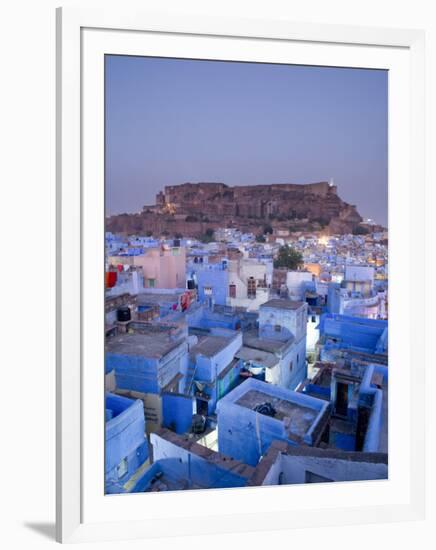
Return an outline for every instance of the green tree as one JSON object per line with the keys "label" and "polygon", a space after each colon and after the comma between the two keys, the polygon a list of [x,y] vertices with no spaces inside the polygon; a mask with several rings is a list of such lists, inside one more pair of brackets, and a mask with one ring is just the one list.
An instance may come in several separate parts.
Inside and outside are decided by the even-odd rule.
{"label": "green tree", "polygon": [[370,232],[368,228],[367,227],[358,225],[358,226],[355,227],[352,232],[353,235],[365,235],[369,233]]}
{"label": "green tree", "polygon": [[200,241],[204,243],[208,243],[213,241],[214,237],[214,230],[211,228],[207,228],[204,234],[200,237]]}
{"label": "green tree", "polygon": [[286,268],[290,270],[296,270],[303,265],[303,258],[301,253],[293,248],[287,245],[280,247],[277,258],[274,262],[274,267],[278,268],[282,267]]}
{"label": "green tree", "polygon": [[256,242],[263,243],[267,242],[266,241],[265,237],[263,236],[265,235],[260,234],[256,236]]}
{"label": "green tree", "polygon": [[273,229],[271,225],[266,225],[263,230],[264,234],[271,234],[273,233]]}

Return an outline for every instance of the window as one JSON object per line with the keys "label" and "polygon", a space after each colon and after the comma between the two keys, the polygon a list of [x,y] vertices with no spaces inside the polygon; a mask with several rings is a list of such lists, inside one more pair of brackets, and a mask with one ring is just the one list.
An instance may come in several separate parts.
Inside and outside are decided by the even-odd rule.
{"label": "window", "polygon": [[155,288],[155,279],[153,278],[149,278],[148,281],[148,287],[151,288]]}
{"label": "window", "polygon": [[212,287],[208,286],[205,286],[204,289],[204,294],[207,296],[211,296],[212,294]]}
{"label": "window", "polygon": [[292,373],[293,367],[293,361],[291,361],[289,367],[289,368]]}
{"label": "window", "polygon": [[275,332],[281,332],[282,328],[281,325],[276,324],[274,328],[275,328]]}
{"label": "window", "polygon": [[127,473],[128,469],[128,465],[127,458],[123,458],[117,467],[117,474],[119,479],[121,478]]}
{"label": "window", "polygon": [[247,282],[247,297],[250,298],[255,298],[256,296],[256,280],[252,277],[250,277]]}
{"label": "window", "polygon": [[236,298],[236,285],[234,284],[230,284],[229,287],[229,297],[232,298]]}

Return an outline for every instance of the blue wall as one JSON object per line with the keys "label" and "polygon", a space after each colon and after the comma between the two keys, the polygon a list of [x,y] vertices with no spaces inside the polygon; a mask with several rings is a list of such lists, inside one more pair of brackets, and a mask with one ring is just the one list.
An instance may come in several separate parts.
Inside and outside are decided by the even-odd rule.
{"label": "blue wall", "polygon": [[138,481],[134,491],[142,491],[148,487],[152,478],[159,472],[163,472],[164,475],[175,482],[182,482],[190,479],[193,485],[202,488],[218,488],[241,487],[246,486],[247,478],[237,473],[222,467],[213,461],[198,455],[154,433],[151,437],[154,461],[152,468]]}
{"label": "blue wall", "polygon": [[119,354],[106,352],[105,356],[106,362],[106,368],[108,371],[115,370],[117,388],[137,391],[145,393],[159,393],[158,375],[158,366],[159,360],[155,358],[149,358],[124,354]]}
{"label": "blue wall", "polygon": [[[319,327],[321,336],[328,338],[335,338],[342,347],[350,347],[371,353],[375,353],[383,344],[378,345],[382,336],[387,346],[387,333],[384,332],[388,325],[388,321],[359,318],[344,315],[322,314]],[[335,347],[334,344],[327,344],[326,347]]]}
{"label": "blue wall", "polygon": [[207,301],[208,296],[205,295],[204,291],[204,287],[212,287],[212,296],[215,304],[226,305],[228,293],[228,284],[229,278],[227,269],[220,269],[214,268],[212,269],[202,269],[197,272],[198,294],[200,303]]}
{"label": "blue wall", "polygon": [[124,485],[132,475],[148,458],[148,447],[145,435],[145,424],[143,404],[141,400],[134,400],[108,393],[106,397],[106,413],[107,411],[105,434],[105,487],[106,493],[115,493],[124,492]]}
{"label": "blue wall", "polygon": [[312,438],[311,434],[319,419],[330,407],[329,403],[304,394],[282,388],[253,379],[247,379],[219,401],[217,405],[218,423],[218,444],[220,452],[242,461],[253,466],[257,464],[261,456],[265,454],[273,441],[278,440],[286,441],[289,445],[298,445],[295,441],[289,439],[283,421],[258,413],[248,408],[237,405],[236,401],[248,391],[253,390],[261,391],[269,395],[294,402],[308,408],[314,409],[316,416],[313,423],[304,436],[304,442],[308,445],[312,445]]}
{"label": "blue wall", "polygon": [[188,396],[175,393],[162,393],[162,400],[163,425],[168,428],[180,434],[190,431],[192,425],[193,405],[192,396]]}
{"label": "blue wall", "polygon": [[115,370],[116,383],[117,388],[142,392],[158,394],[163,386],[165,386],[178,372],[185,374],[187,369],[188,359],[187,344],[181,344],[180,346],[170,351],[167,355],[160,359],[156,358],[140,356],[109,352],[105,352],[105,365],[106,373]]}

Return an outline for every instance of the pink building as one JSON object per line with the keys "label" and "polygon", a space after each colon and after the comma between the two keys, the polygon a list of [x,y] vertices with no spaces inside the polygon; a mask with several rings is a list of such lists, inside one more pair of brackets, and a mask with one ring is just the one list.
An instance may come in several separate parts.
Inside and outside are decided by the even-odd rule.
{"label": "pink building", "polygon": [[165,288],[169,289],[186,287],[186,249],[182,247],[172,247],[167,245],[163,245],[159,247],[146,249],[143,254],[137,255],[121,255],[109,257],[109,264],[113,266],[122,265],[130,265],[142,267],[144,279],[144,288]]}

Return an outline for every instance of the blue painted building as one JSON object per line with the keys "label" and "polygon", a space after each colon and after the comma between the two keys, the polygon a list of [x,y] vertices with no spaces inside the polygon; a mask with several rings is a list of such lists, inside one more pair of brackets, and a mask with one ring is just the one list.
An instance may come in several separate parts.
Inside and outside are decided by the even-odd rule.
{"label": "blue painted building", "polygon": [[185,393],[194,395],[195,401],[195,413],[207,416],[214,414],[218,400],[239,383],[239,375],[241,367],[241,361],[234,356],[242,346],[242,333],[222,328],[211,328],[207,335],[197,337],[197,344],[190,348],[190,362],[186,380]]}
{"label": "blue painted building", "polygon": [[273,299],[261,305],[259,309],[258,331],[252,330],[244,331],[244,350],[242,350],[241,356],[249,366],[248,368],[263,368],[265,381],[285,388],[294,389],[307,377],[306,358],[307,306],[306,302],[298,302],[281,299]]}
{"label": "blue painted building", "polygon": [[[171,412],[170,398],[163,398],[166,394],[171,393],[178,394],[183,393],[184,383],[188,367],[188,349],[186,329],[171,325],[157,325],[131,322],[133,333],[118,334],[107,339],[105,358],[107,372],[115,371],[115,384],[117,392],[133,396],[142,400],[144,404],[147,423],[154,429],[163,425],[171,426],[175,419]],[[180,421],[177,425],[179,430],[181,425]]]}
{"label": "blue painted building", "polygon": [[153,492],[198,489],[241,487],[245,486],[248,480],[253,473],[253,468],[245,464],[207,448],[186,437],[180,436],[168,430],[162,430],[151,435],[151,443],[153,451],[153,464],[136,483],[133,491],[142,492]]}
{"label": "blue painted building", "polygon": [[250,465],[255,466],[274,440],[284,441],[291,445],[301,445],[318,446],[325,434],[330,415],[330,404],[325,401],[296,392],[282,388],[254,379],[248,379],[233,390],[219,401],[217,406],[218,422],[218,444],[219,452],[233,457]]}
{"label": "blue painted building", "polygon": [[130,491],[129,483],[132,477],[144,464],[148,458],[148,445],[145,436],[145,424],[143,404],[140,400],[133,400],[113,394],[107,392],[106,397],[105,454],[105,493],[121,493]]}
{"label": "blue painted building", "polygon": [[163,426],[179,434],[183,434],[189,432],[192,426],[192,419],[194,412],[194,404],[192,396],[184,393],[174,392],[162,392],[162,406]]}
{"label": "blue painted building", "polygon": [[241,327],[241,316],[230,307],[222,306],[210,308],[203,305],[198,305],[198,307],[194,308],[187,312],[186,317],[186,321],[190,329],[197,329],[200,331],[208,331],[212,328],[224,328],[234,330],[239,330]]}
{"label": "blue painted building", "polygon": [[217,264],[199,264],[195,272],[195,277],[198,288],[198,298],[201,303],[226,305],[227,301],[229,284],[229,273],[226,262],[222,262]]}
{"label": "blue painted building", "polygon": [[158,393],[170,385],[175,384],[175,390],[179,390],[180,375],[186,372],[188,359],[188,352],[186,339],[178,334],[172,336],[170,326],[166,332],[162,326],[148,326],[145,333],[138,332],[119,334],[108,339],[106,343],[106,351],[105,358],[107,371],[114,369],[117,388],[136,391],[144,393]]}
{"label": "blue painted building", "polygon": [[386,355],[388,350],[388,322],[383,320],[366,319],[362,318],[335,314],[322,314],[319,326],[320,334],[320,343],[322,347],[322,360],[329,361],[329,351],[340,349],[352,349],[356,352],[373,354]]}
{"label": "blue painted building", "polygon": [[366,362],[366,355],[362,361],[355,358],[342,360],[340,364],[328,363],[318,364],[319,369],[314,378],[306,383],[302,389],[303,393],[323,399],[331,403],[332,411],[329,427],[329,444],[331,448],[347,451],[378,452],[387,452],[388,416],[387,398],[388,392],[388,366],[381,364],[373,364]]}

